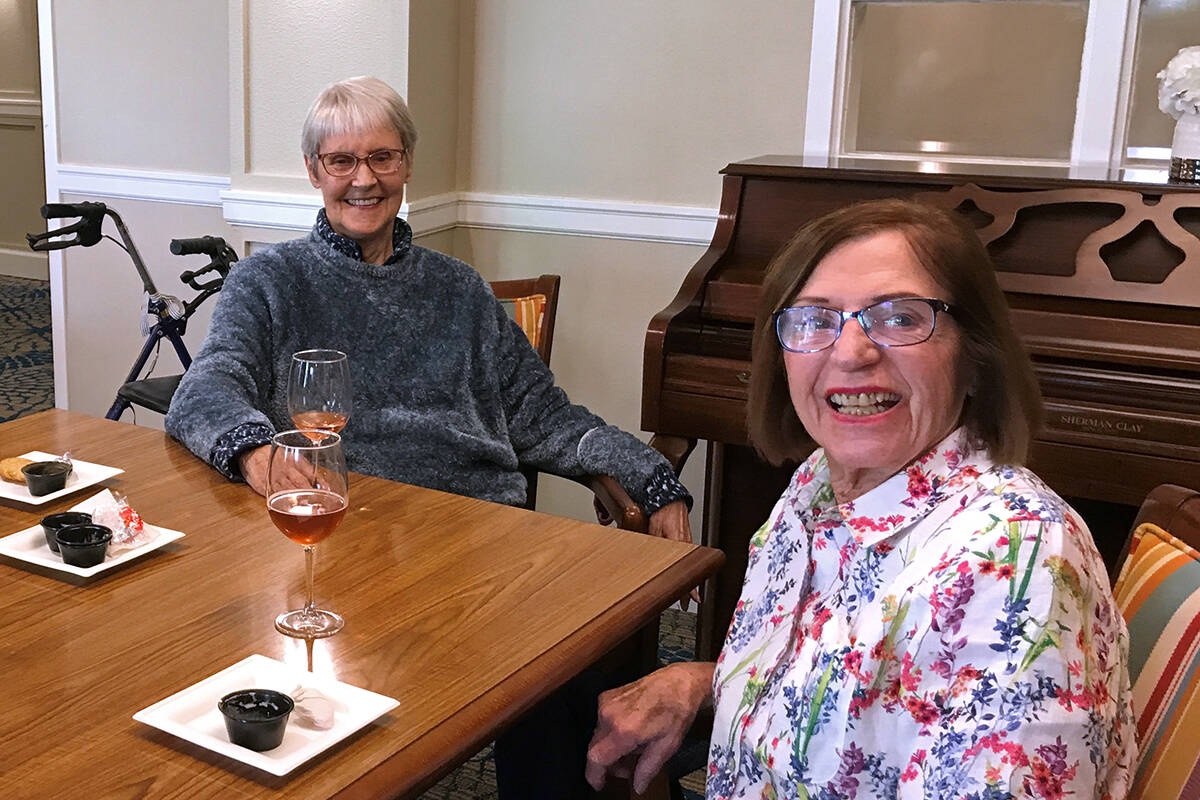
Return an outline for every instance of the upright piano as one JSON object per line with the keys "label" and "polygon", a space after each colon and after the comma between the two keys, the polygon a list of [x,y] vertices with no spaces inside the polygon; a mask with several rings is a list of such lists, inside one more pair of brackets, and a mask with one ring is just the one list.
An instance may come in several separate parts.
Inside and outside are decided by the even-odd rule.
{"label": "upright piano", "polygon": [[1030,467],[1081,511],[1111,569],[1138,505],[1152,487],[1166,481],[1200,489],[1200,186],[1131,180],[1123,173],[1079,176],[1064,169],[1040,169],[1018,174],[1010,169],[923,162],[917,166],[849,159],[817,163],[801,157],[765,156],[726,166],[718,221],[712,244],[685,278],[674,301],[650,322],[645,343],[642,427],[681,453],[697,440],[708,441],[703,542],[726,551],[726,566],[708,587],[698,629],[698,655],[715,658],[740,591],[749,537],[765,520],[795,466],[772,467],[760,460],[748,443],[745,423],[751,342],[761,280],[769,260],[804,222],[851,202],[890,197],[917,198],[967,215],[992,255],[1017,328],[1032,357],[1045,402],[1045,424],[1032,449]]}

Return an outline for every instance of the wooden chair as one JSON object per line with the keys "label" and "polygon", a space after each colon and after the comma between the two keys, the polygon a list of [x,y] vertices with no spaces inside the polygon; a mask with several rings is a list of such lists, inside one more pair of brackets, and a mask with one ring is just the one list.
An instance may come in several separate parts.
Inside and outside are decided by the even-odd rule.
{"label": "wooden chair", "polygon": [[[522,327],[545,364],[549,366],[550,362],[560,283],[562,279],[557,275],[543,274],[536,278],[517,279],[491,282],[491,287],[495,296],[504,303],[513,303],[525,299],[542,298],[541,320],[530,325],[522,324]],[[510,313],[520,324],[524,321],[517,316],[519,307]]]}
{"label": "wooden chair", "polygon": [[[536,278],[518,279],[492,282],[491,287],[495,296],[506,308],[510,315],[523,329],[546,366],[550,365],[553,337],[561,278],[557,275],[544,274]],[[522,466],[521,471],[527,482],[527,494],[525,507],[531,510],[535,508],[536,501],[538,473],[536,469]]]}
{"label": "wooden chair", "polygon": [[1179,800],[1196,797],[1196,775],[1200,774],[1200,754],[1192,737],[1200,719],[1196,701],[1200,696],[1200,671],[1194,661],[1200,646],[1200,491],[1164,483],[1151,491],[1142,504],[1120,559],[1120,571],[1113,592],[1130,631],[1130,673],[1140,749],[1138,766],[1128,800]]}

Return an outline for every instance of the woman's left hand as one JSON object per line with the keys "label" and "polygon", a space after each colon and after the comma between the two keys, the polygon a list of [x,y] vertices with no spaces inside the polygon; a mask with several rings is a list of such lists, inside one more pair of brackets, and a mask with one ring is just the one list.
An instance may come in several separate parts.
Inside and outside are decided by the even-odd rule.
{"label": "woman's left hand", "polygon": [[598,723],[588,750],[585,774],[590,785],[599,791],[609,775],[632,779],[635,792],[642,793],[678,747],[700,708],[711,702],[714,663],[674,663],[648,675],[635,682],[600,694],[598,706]]}

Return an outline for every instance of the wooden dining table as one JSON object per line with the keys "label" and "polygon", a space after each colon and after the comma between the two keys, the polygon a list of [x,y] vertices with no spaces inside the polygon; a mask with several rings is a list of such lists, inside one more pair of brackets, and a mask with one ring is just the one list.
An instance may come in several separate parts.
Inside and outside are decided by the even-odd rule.
{"label": "wooden dining table", "polygon": [[352,475],[349,512],[340,528],[316,549],[316,596],[347,620],[342,633],[314,643],[313,672],[396,699],[399,706],[288,774],[279,778],[131,719],[133,714],[256,653],[305,668],[305,644],[275,632],[274,616],[304,603],[303,550],[272,526],[263,499],[243,484],[231,483],[162,432],[56,409],[0,424],[0,458],[37,449],[126,470],[100,485],[38,507],[0,500],[0,537],[19,531],[105,487],[125,495],[147,523],[184,532],[184,538],[86,580],[4,558],[0,572],[0,796],[47,798],[362,798],[415,796],[477,751],[519,715],[648,622],[721,565],[721,552],[361,475]]}

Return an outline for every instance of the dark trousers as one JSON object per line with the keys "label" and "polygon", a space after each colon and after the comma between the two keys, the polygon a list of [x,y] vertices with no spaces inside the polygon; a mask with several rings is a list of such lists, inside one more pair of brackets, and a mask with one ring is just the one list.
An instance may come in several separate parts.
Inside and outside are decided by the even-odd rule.
{"label": "dark trousers", "polygon": [[593,666],[538,703],[496,739],[495,747],[496,777],[500,800],[584,800],[595,796],[584,778],[587,748],[597,723],[597,701],[600,693],[635,679],[636,673],[630,669],[615,669]]}

